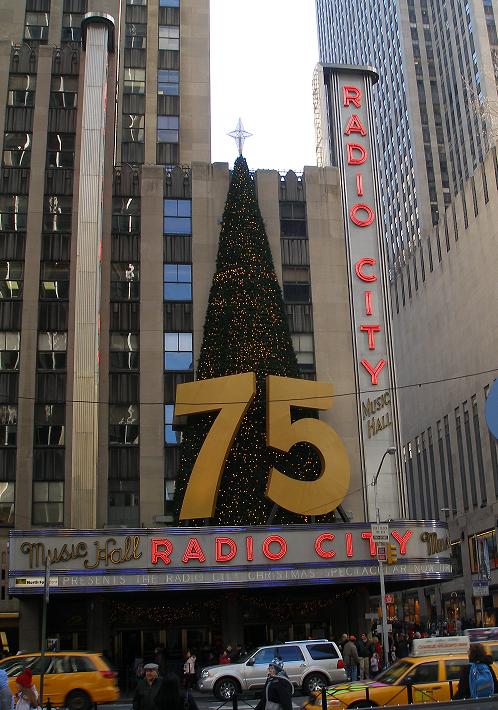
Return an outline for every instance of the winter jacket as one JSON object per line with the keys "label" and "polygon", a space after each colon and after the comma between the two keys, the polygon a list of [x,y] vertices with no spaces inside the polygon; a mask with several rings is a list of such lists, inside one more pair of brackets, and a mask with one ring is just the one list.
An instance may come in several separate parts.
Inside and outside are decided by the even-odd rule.
{"label": "winter jacket", "polygon": [[150,685],[147,680],[143,679],[138,682],[134,695],[132,705],[132,710],[156,710],[156,699],[162,684],[162,679],[158,676]]}
{"label": "winter jacket", "polygon": [[345,666],[356,665],[359,663],[359,659],[357,647],[353,641],[348,640],[344,645],[342,653]]}
{"label": "winter jacket", "polygon": [[264,688],[262,697],[254,710],[265,710],[267,701],[279,704],[283,710],[292,710],[292,697],[294,689],[291,682],[283,670],[275,676],[268,676]]}

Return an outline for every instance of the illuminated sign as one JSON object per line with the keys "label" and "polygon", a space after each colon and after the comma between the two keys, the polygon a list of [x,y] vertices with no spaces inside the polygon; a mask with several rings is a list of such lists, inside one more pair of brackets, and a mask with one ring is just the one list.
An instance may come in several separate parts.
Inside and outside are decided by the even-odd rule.
{"label": "illuminated sign", "polygon": [[[351,317],[363,479],[365,487],[365,512],[371,519],[375,519],[373,488],[369,485],[386,450],[392,448],[400,449],[397,420],[397,408],[390,328],[390,309],[386,284],[383,231],[378,190],[379,181],[373,136],[370,92],[378,77],[373,69],[334,65],[318,65],[315,78],[316,123],[321,126],[319,134],[322,164],[337,165],[341,174],[341,195],[346,246]],[[396,457],[387,457],[378,484],[378,504],[382,519],[400,516],[403,487],[396,473]],[[323,122],[328,124],[327,131],[322,127]]]}
{"label": "illuminated sign", "polygon": [[[336,525],[296,525],[282,526],[140,529],[125,532],[121,529],[83,531],[69,530],[10,532],[9,559],[9,593],[18,595],[43,592],[45,561],[50,560],[50,591],[56,593],[98,590],[102,591],[158,589],[185,589],[308,584],[351,582],[377,579],[376,545],[370,528],[362,524]],[[440,553],[429,558],[423,536],[430,533],[445,541],[448,529],[441,523],[431,524],[401,521],[390,522],[389,541],[396,547],[399,562],[386,572],[392,580],[443,579],[451,577],[450,550],[442,549]]]}

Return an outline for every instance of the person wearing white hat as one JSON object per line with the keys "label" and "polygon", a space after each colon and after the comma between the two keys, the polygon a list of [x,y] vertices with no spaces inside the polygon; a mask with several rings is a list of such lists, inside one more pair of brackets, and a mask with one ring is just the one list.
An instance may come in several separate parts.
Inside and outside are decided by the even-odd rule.
{"label": "person wearing white hat", "polygon": [[138,682],[133,699],[132,706],[133,710],[156,710],[156,699],[162,683],[162,679],[158,675],[159,666],[155,663],[148,663],[144,665],[145,678]]}
{"label": "person wearing white hat", "polygon": [[268,669],[268,675],[263,692],[262,697],[254,710],[292,710],[292,697],[294,689],[284,669],[284,664],[281,658],[276,657],[270,663]]}

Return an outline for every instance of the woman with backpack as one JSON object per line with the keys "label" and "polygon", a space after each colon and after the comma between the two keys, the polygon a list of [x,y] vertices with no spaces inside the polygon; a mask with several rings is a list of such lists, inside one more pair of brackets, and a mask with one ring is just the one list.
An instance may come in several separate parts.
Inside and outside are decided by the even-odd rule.
{"label": "woman with backpack", "polygon": [[460,675],[458,689],[456,694],[453,700],[464,699],[485,698],[498,693],[498,681],[492,667],[493,659],[487,655],[482,644],[478,643],[472,643],[469,649],[469,665],[462,668]]}

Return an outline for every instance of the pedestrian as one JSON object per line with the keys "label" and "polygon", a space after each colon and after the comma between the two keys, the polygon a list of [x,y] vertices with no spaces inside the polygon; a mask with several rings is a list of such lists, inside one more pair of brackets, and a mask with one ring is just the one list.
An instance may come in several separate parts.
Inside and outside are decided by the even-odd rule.
{"label": "pedestrian", "polygon": [[408,646],[405,635],[404,634],[400,634],[398,640],[397,648],[398,652],[398,658],[403,658],[409,655],[409,651]]}
{"label": "pedestrian", "polygon": [[6,671],[0,668],[0,710],[13,710],[14,706],[14,699],[9,687],[8,682],[8,677]]}
{"label": "pedestrian", "polygon": [[339,643],[339,647],[342,654],[344,646],[348,640],[348,635],[344,633],[341,636]]}
{"label": "pedestrian", "polygon": [[230,664],[231,660],[229,656],[228,649],[227,647],[220,656],[219,659],[219,664],[226,665],[226,664]]}
{"label": "pedestrian", "polygon": [[357,681],[357,667],[359,660],[358,652],[355,643],[355,637],[351,636],[344,644],[342,654],[346,673],[349,681]]}
{"label": "pedestrian", "polygon": [[231,657],[231,663],[235,663],[239,661],[239,659],[243,656],[245,652],[242,647],[241,644],[237,643],[235,647],[235,651],[233,653]]}
{"label": "pedestrian", "polygon": [[292,710],[292,696],[294,688],[285,671],[283,661],[279,658],[274,658],[270,663],[268,669],[268,676],[264,688],[262,696],[254,710]]}
{"label": "pedestrian", "polygon": [[145,678],[138,681],[132,703],[133,710],[156,710],[155,701],[162,684],[162,680],[158,675],[158,671],[159,667],[157,663],[148,663],[144,665]]}
{"label": "pedestrian", "polygon": [[154,710],[199,710],[194,698],[187,688],[184,693],[180,687],[180,682],[178,676],[173,673],[168,673],[162,681],[155,699],[155,705]]}
{"label": "pedestrian", "polygon": [[190,650],[187,650],[186,655],[186,660],[183,667],[184,682],[184,686],[187,690],[195,687],[196,679],[196,672],[195,668],[196,662],[196,656],[192,654]]}
{"label": "pedestrian", "polygon": [[379,671],[382,670],[383,666],[383,648],[377,636],[374,636],[372,640],[374,651],[377,654],[379,666]]}
{"label": "pedestrian", "polygon": [[368,639],[366,634],[362,633],[360,638],[357,643],[357,647],[360,664],[360,680],[367,680],[370,676],[370,658],[372,654],[372,646]]}
{"label": "pedestrian", "polygon": [[374,651],[370,659],[370,669],[371,677],[374,678],[379,673],[380,669],[380,659],[378,653]]}
{"label": "pedestrian", "polygon": [[489,697],[494,694],[498,693],[498,681],[492,667],[493,659],[486,654],[484,647],[481,643],[472,643],[469,649],[469,664],[463,667],[460,673],[458,689],[453,700],[481,698]]}
{"label": "pedestrian", "polygon": [[16,695],[15,710],[31,710],[38,707],[38,691],[33,683],[31,670],[27,668],[16,677]]}

